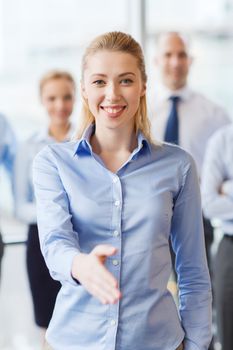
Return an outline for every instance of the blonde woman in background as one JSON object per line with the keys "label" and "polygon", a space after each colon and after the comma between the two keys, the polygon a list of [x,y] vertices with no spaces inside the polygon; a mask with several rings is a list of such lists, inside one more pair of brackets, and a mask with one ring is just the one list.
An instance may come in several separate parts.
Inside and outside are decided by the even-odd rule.
{"label": "blonde woman in background", "polygon": [[69,140],[74,130],[70,121],[73,110],[75,99],[75,82],[72,76],[68,72],[55,70],[49,72],[43,76],[40,82],[40,98],[48,117],[48,124],[44,129],[37,132],[19,147],[16,158],[15,167],[15,195],[16,213],[19,219],[28,224],[28,235],[26,256],[27,268],[34,309],[35,323],[42,328],[47,328],[51,318],[57,294],[60,288],[60,283],[52,279],[46,266],[40,250],[38,233],[36,215],[36,207],[32,182],[32,163],[34,158],[39,151],[47,145],[57,142],[64,142]]}
{"label": "blonde woman in background", "polygon": [[[87,48],[83,58],[82,71],[83,123],[80,127],[76,141],[65,144],[50,145],[36,156],[34,163],[34,179],[41,247],[48,267],[53,277],[62,283],[51,322],[45,337],[53,350],[206,350],[211,339],[211,291],[205,252],[200,196],[197,176],[193,160],[188,154],[177,146],[152,142],[146,104],[146,74],[143,54],[140,46],[130,35],[119,32],[110,32],[96,38]],[[180,294],[180,318],[172,296],[166,287],[171,271],[171,259],[168,242],[170,237],[177,257],[176,264]]]}

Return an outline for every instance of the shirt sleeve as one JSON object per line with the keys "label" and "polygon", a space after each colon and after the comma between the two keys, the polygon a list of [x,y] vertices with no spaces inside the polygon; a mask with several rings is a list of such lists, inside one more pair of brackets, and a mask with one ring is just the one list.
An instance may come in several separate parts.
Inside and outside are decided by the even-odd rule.
{"label": "shirt sleeve", "polygon": [[32,172],[32,161],[29,150],[30,144],[29,142],[25,142],[19,146],[16,155],[14,166],[13,176],[14,186],[14,203],[16,216],[21,220],[28,224],[36,223],[36,208],[33,191],[31,174]]}
{"label": "shirt sleeve", "polygon": [[224,135],[222,132],[214,135],[210,140],[207,148],[203,170],[202,183],[202,187],[203,209],[206,217],[211,218],[217,218],[221,220],[229,220],[233,219],[233,201],[230,195],[225,195],[220,193],[220,189],[222,185],[226,179],[227,175],[226,170],[226,166],[224,162],[224,156],[227,151],[225,144]]}
{"label": "shirt sleeve", "polygon": [[215,111],[215,119],[219,120],[218,121],[218,125],[216,125],[216,129],[214,130],[217,130],[225,125],[233,123],[230,117],[226,111],[226,110],[219,106],[216,106]]}
{"label": "shirt sleeve", "polygon": [[1,134],[1,142],[0,140],[1,148],[1,158],[0,160],[3,165],[9,174],[11,179],[12,179],[12,174],[14,161],[16,150],[16,137],[10,125],[4,117],[1,122],[1,129],[2,127]]}
{"label": "shirt sleeve", "polygon": [[222,187],[222,192],[226,195],[230,197],[231,197],[232,201],[233,199],[233,180],[227,180],[223,182]]}
{"label": "shirt sleeve", "polygon": [[73,259],[79,252],[78,233],[73,231],[72,216],[69,209],[69,201],[56,165],[56,160],[49,146],[48,146],[35,157],[33,164],[33,171],[34,187],[37,205],[37,217],[41,249],[47,265],[53,278],[62,282],[67,281],[73,285],[77,285],[71,275],[71,270]]}
{"label": "shirt sleeve", "polygon": [[183,173],[183,182],[178,194],[175,199],[171,231],[172,246],[176,254],[176,269],[178,277],[179,293],[179,308],[182,325],[185,333],[185,350],[207,350],[211,339],[211,326],[212,322],[211,307],[212,299],[210,279],[207,264],[204,239],[203,224],[200,194],[198,179],[194,163],[191,158],[185,165]]}

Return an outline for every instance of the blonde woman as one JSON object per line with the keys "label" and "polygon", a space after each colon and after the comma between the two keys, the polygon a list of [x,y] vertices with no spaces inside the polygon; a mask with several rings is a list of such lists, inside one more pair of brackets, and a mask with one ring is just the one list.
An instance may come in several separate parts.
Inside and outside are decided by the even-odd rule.
{"label": "blonde woman", "polygon": [[16,157],[15,168],[15,193],[16,215],[23,221],[28,224],[28,235],[26,259],[27,264],[27,268],[33,303],[36,324],[40,327],[47,328],[52,315],[53,310],[57,294],[60,288],[60,283],[52,279],[46,266],[40,250],[36,216],[36,207],[33,190],[32,181],[32,162],[37,153],[46,145],[69,140],[74,130],[70,121],[75,99],[75,83],[73,78],[67,71],[48,71],[42,78],[40,82],[40,97],[48,118],[48,122],[46,127],[32,135],[29,139],[20,146]]}
{"label": "blonde woman", "polygon": [[[211,335],[211,298],[210,283],[205,253],[200,197],[196,172],[191,158],[186,152],[175,146],[152,142],[146,106],[146,77],[143,53],[140,46],[130,35],[119,32],[110,32],[95,39],[87,48],[83,58],[82,68],[83,122],[78,132],[77,141],[49,146],[36,157],[34,164],[34,180],[38,211],[38,218],[41,246],[47,264],[53,277],[62,283],[51,322],[47,331],[47,341],[54,350],[172,350],[178,349],[193,350],[207,350]],[[171,260],[168,241],[170,235],[177,258],[176,266],[180,291],[180,318],[171,294],[166,288],[171,271]]]}

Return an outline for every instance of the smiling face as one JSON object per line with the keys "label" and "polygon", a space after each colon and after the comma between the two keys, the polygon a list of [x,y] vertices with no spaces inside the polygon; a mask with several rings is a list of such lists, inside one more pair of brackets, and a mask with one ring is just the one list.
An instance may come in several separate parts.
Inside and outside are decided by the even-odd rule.
{"label": "smiling face", "polygon": [[192,60],[188,53],[187,46],[181,36],[175,33],[171,33],[165,35],[161,37],[158,47],[158,56],[156,61],[161,73],[163,82],[165,86],[172,90],[176,90],[182,88],[186,83],[189,70]]}
{"label": "smiling face", "polygon": [[58,125],[63,125],[67,124],[68,120],[72,113],[74,104],[75,97],[75,93],[73,84],[68,80],[64,78],[60,78],[58,79],[52,79],[46,82],[43,87],[41,93],[41,100],[49,116],[52,123]]}
{"label": "smiling face", "polygon": [[139,107],[140,99],[145,93],[145,85],[142,80],[141,74],[135,57],[130,54],[117,51],[100,50],[87,58],[87,62],[84,71],[82,85],[82,92],[85,99],[91,112],[95,118],[96,128],[115,129],[127,128],[132,129],[135,123],[134,117]]}

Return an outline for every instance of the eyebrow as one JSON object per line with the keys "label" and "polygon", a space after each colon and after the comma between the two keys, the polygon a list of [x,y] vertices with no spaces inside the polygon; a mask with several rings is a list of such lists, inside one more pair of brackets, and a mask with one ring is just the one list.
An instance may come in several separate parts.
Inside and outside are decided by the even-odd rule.
{"label": "eyebrow", "polygon": [[[122,73],[118,76],[121,77],[127,75],[131,75],[135,76],[135,73],[131,72],[124,72],[126,73]],[[105,77],[108,75],[100,73],[96,73],[92,75],[92,77],[96,76],[101,77]]]}

